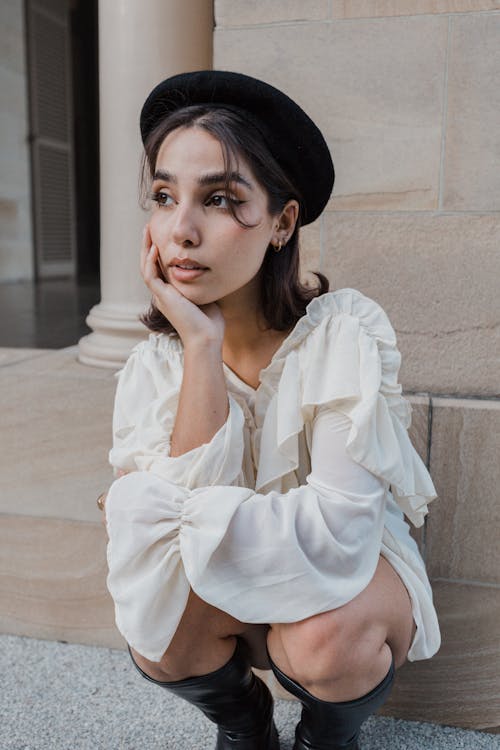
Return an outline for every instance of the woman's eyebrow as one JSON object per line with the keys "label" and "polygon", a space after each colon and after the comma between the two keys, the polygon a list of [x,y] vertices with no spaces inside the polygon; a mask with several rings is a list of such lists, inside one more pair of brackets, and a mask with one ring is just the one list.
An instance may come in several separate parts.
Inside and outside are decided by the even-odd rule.
{"label": "woman's eyebrow", "polygon": [[[225,183],[226,179],[226,172],[216,172],[203,175],[198,178],[198,183],[203,186]],[[165,170],[160,169],[155,171],[153,178],[153,180],[160,180],[174,184],[177,184],[177,177],[171,173]],[[230,182],[234,182],[242,184],[251,190],[254,188],[248,180],[247,180],[238,172],[233,171],[229,173],[228,177]]]}
{"label": "woman's eyebrow", "polygon": [[159,169],[154,172],[153,180],[161,180],[166,182],[177,183],[177,178],[173,175],[167,171]]}
{"label": "woman's eyebrow", "polygon": [[253,189],[251,183],[246,180],[240,173],[234,171],[226,175],[226,173],[222,172],[208,174],[201,176],[198,180],[200,185],[204,186],[222,183],[225,183],[227,177],[229,182],[234,182],[242,184],[251,190]]}

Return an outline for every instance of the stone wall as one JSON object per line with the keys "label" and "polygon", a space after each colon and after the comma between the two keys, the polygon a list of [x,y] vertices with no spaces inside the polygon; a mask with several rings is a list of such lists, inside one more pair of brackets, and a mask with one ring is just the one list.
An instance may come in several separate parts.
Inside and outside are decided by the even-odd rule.
{"label": "stone wall", "polygon": [[248,73],[283,89],[315,119],[329,142],[338,175],[333,196],[321,219],[304,231],[303,270],[321,269],[329,277],[332,288],[354,287],[378,301],[388,313],[395,328],[403,358],[401,381],[407,394],[413,394],[414,422],[412,434],[431,470],[440,498],[432,504],[426,527],[417,536],[430,573],[443,634],[443,646],[434,660],[405,665],[387,712],[406,717],[483,728],[499,726],[500,666],[498,623],[500,616],[499,494],[500,480],[500,368],[500,286],[500,0],[215,0],[214,67]]}
{"label": "stone wall", "polygon": [[0,4],[0,106],[1,116],[0,167],[0,281],[30,280],[33,276],[33,260],[31,218],[31,194],[29,160],[27,98],[27,80],[25,46],[25,34],[23,14],[24,0],[3,0]]}

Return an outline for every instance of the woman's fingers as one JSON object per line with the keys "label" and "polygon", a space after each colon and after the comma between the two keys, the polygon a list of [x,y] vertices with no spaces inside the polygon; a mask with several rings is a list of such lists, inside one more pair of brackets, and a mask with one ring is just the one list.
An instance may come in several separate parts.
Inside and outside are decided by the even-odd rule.
{"label": "woman's fingers", "polygon": [[160,281],[163,286],[164,282],[161,278],[161,273],[157,262],[158,256],[158,250],[155,244],[151,244],[145,256],[144,263],[143,278],[145,283],[153,294],[157,293],[160,287],[155,282]]}
{"label": "woman's fingers", "polygon": [[152,243],[148,224],[146,224],[143,230],[141,247],[140,256],[140,265],[141,275],[144,275],[144,271],[145,263],[146,258]]}
{"label": "woman's fingers", "polygon": [[[140,256],[140,265],[141,275],[145,278],[146,273],[149,277],[147,278],[156,277],[162,278],[163,274],[157,246],[153,243],[148,224],[143,229],[142,242]],[[151,252],[153,247],[155,248],[155,253]]]}
{"label": "woman's fingers", "polygon": [[152,241],[148,224],[144,227],[140,258],[141,274],[145,283],[153,295],[157,295],[163,291],[166,286],[170,287],[167,281],[166,275],[163,270],[159,253],[158,248]]}
{"label": "woman's fingers", "polygon": [[159,253],[157,246],[152,244],[144,260],[144,267],[143,278],[146,285],[152,294],[154,304],[163,314],[168,320],[172,314],[175,314],[176,305],[190,304],[175,287],[164,280],[163,274],[158,263]]}
{"label": "woman's fingers", "polygon": [[157,294],[163,291],[165,287],[169,286],[162,278],[163,275],[160,269],[158,262],[159,253],[156,245],[152,244],[148,253],[145,259],[144,272],[143,277],[146,284],[153,294]]}
{"label": "woman's fingers", "polygon": [[151,244],[148,249],[144,257],[143,278],[148,287],[150,282],[157,275],[155,271],[153,259],[156,255],[156,245]]}

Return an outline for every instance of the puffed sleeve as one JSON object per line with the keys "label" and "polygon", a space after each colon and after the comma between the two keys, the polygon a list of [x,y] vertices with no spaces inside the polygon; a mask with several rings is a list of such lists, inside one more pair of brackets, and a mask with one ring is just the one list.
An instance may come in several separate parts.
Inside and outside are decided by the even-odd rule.
{"label": "puffed sleeve", "polygon": [[114,468],[116,477],[119,469],[130,472],[138,470],[149,471],[174,483],[189,488],[214,484],[232,484],[240,474],[244,448],[243,432],[244,416],[241,408],[229,394],[229,412],[227,420],[210,441],[178,457],[170,457],[170,440],[175,421],[182,378],[183,363],[182,346],[176,339],[151,334],[149,339],[137,345],[132,351],[123,369],[117,373],[118,381],[115,398],[113,417],[113,445],[109,455],[109,461]]}

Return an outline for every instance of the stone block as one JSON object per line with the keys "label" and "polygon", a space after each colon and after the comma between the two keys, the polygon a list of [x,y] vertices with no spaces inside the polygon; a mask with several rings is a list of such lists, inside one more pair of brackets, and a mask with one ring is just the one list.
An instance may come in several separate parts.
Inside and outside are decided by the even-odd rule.
{"label": "stone block", "polygon": [[105,584],[107,572],[106,553],[106,536],[102,525],[61,520],[14,516],[4,516],[0,525],[0,630],[4,633],[93,645],[123,648],[124,643],[114,624],[114,606]]}
{"label": "stone block", "polygon": [[397,673],[395,684],[390,700],[382,709],[383,714],[410,720],[431,722],[467,728],[486,729],[498,727],[500,723],[500,645],[498,637],[498,623],[500,619],[500,588],[441,582],[433,582],[434,598],[442,635],[442,646],[432,659],[406,663]]}
{"label": "stone block", "polygon": [[426,533],[426,563],[430,577],[457,579],[500,585],[500,509],[499,498],[500,476],[500,401],[433,398],[432,403],[431,472],[439,495],[429,516]]}
{"label": "stone block", "polygon": [[216,30],[214,38],[214,67],[237,70],[263,79],[283,90],[296,100],[317,123],[331,147],[337,175],[333,204],[339,209],[412,210],[436,209],[438,205],[445,63],[448,29],[446,17],[422,17],[363,20],[352,23],[309,23]]}
{"label": "stone block", "polygon": [[76,361],[76,346],[66,349],[20,360],[0,368],[0,385],[4,396],[0,484],[0,512],[14,514],[96,521],[101,517],[94,500],[113,480],[111,468],[106,461],[112,439],[111,422],[116,381],[111,371],[83,366]]}
{"label": "stone block", "polygon": [[216,28],[266,24],[280,22],[326,20],[329,16],[329,0],[272,0],[272,3],[267,0],[215,0],[215,14]]}
{"label": "stone block", "polygon": [[500,9],[500,0],[356,0],[352,2],[344,0],[332,0],[331,16],[335,19],[348,19],[368,17],[401,16],[425,14],[445,14],[476,12]]}
{"label": "stone block", "polygon": [[498,211],[500,207],[500,85],[500,14],[485,14],[454,18],[452,25],[448,69],[448,102],[443,193],[443,209],[450,210]]}
{"label": "stone block", "polygon": [[424,463],[427,464],[428,460],[429,428],[429,420],[430,398],[426,395],[410,395],[402,394],[407,398],[411,405],[412,409],[412,421],[409,430],[409,434],[411,441]]}
{"label": "stone block", "polygon": [[332,288],[353,287],[379,302],[386,311],[396,331],[403,358],[400,378],[405,391],[432,392],[439,394],[497,396],[500,392],[498,353],[500,349],[500,306],[498,302],[498,280],[500,276],[500,215],[381,215],[326,212],[324,226],[323,271],[330,279]]}

